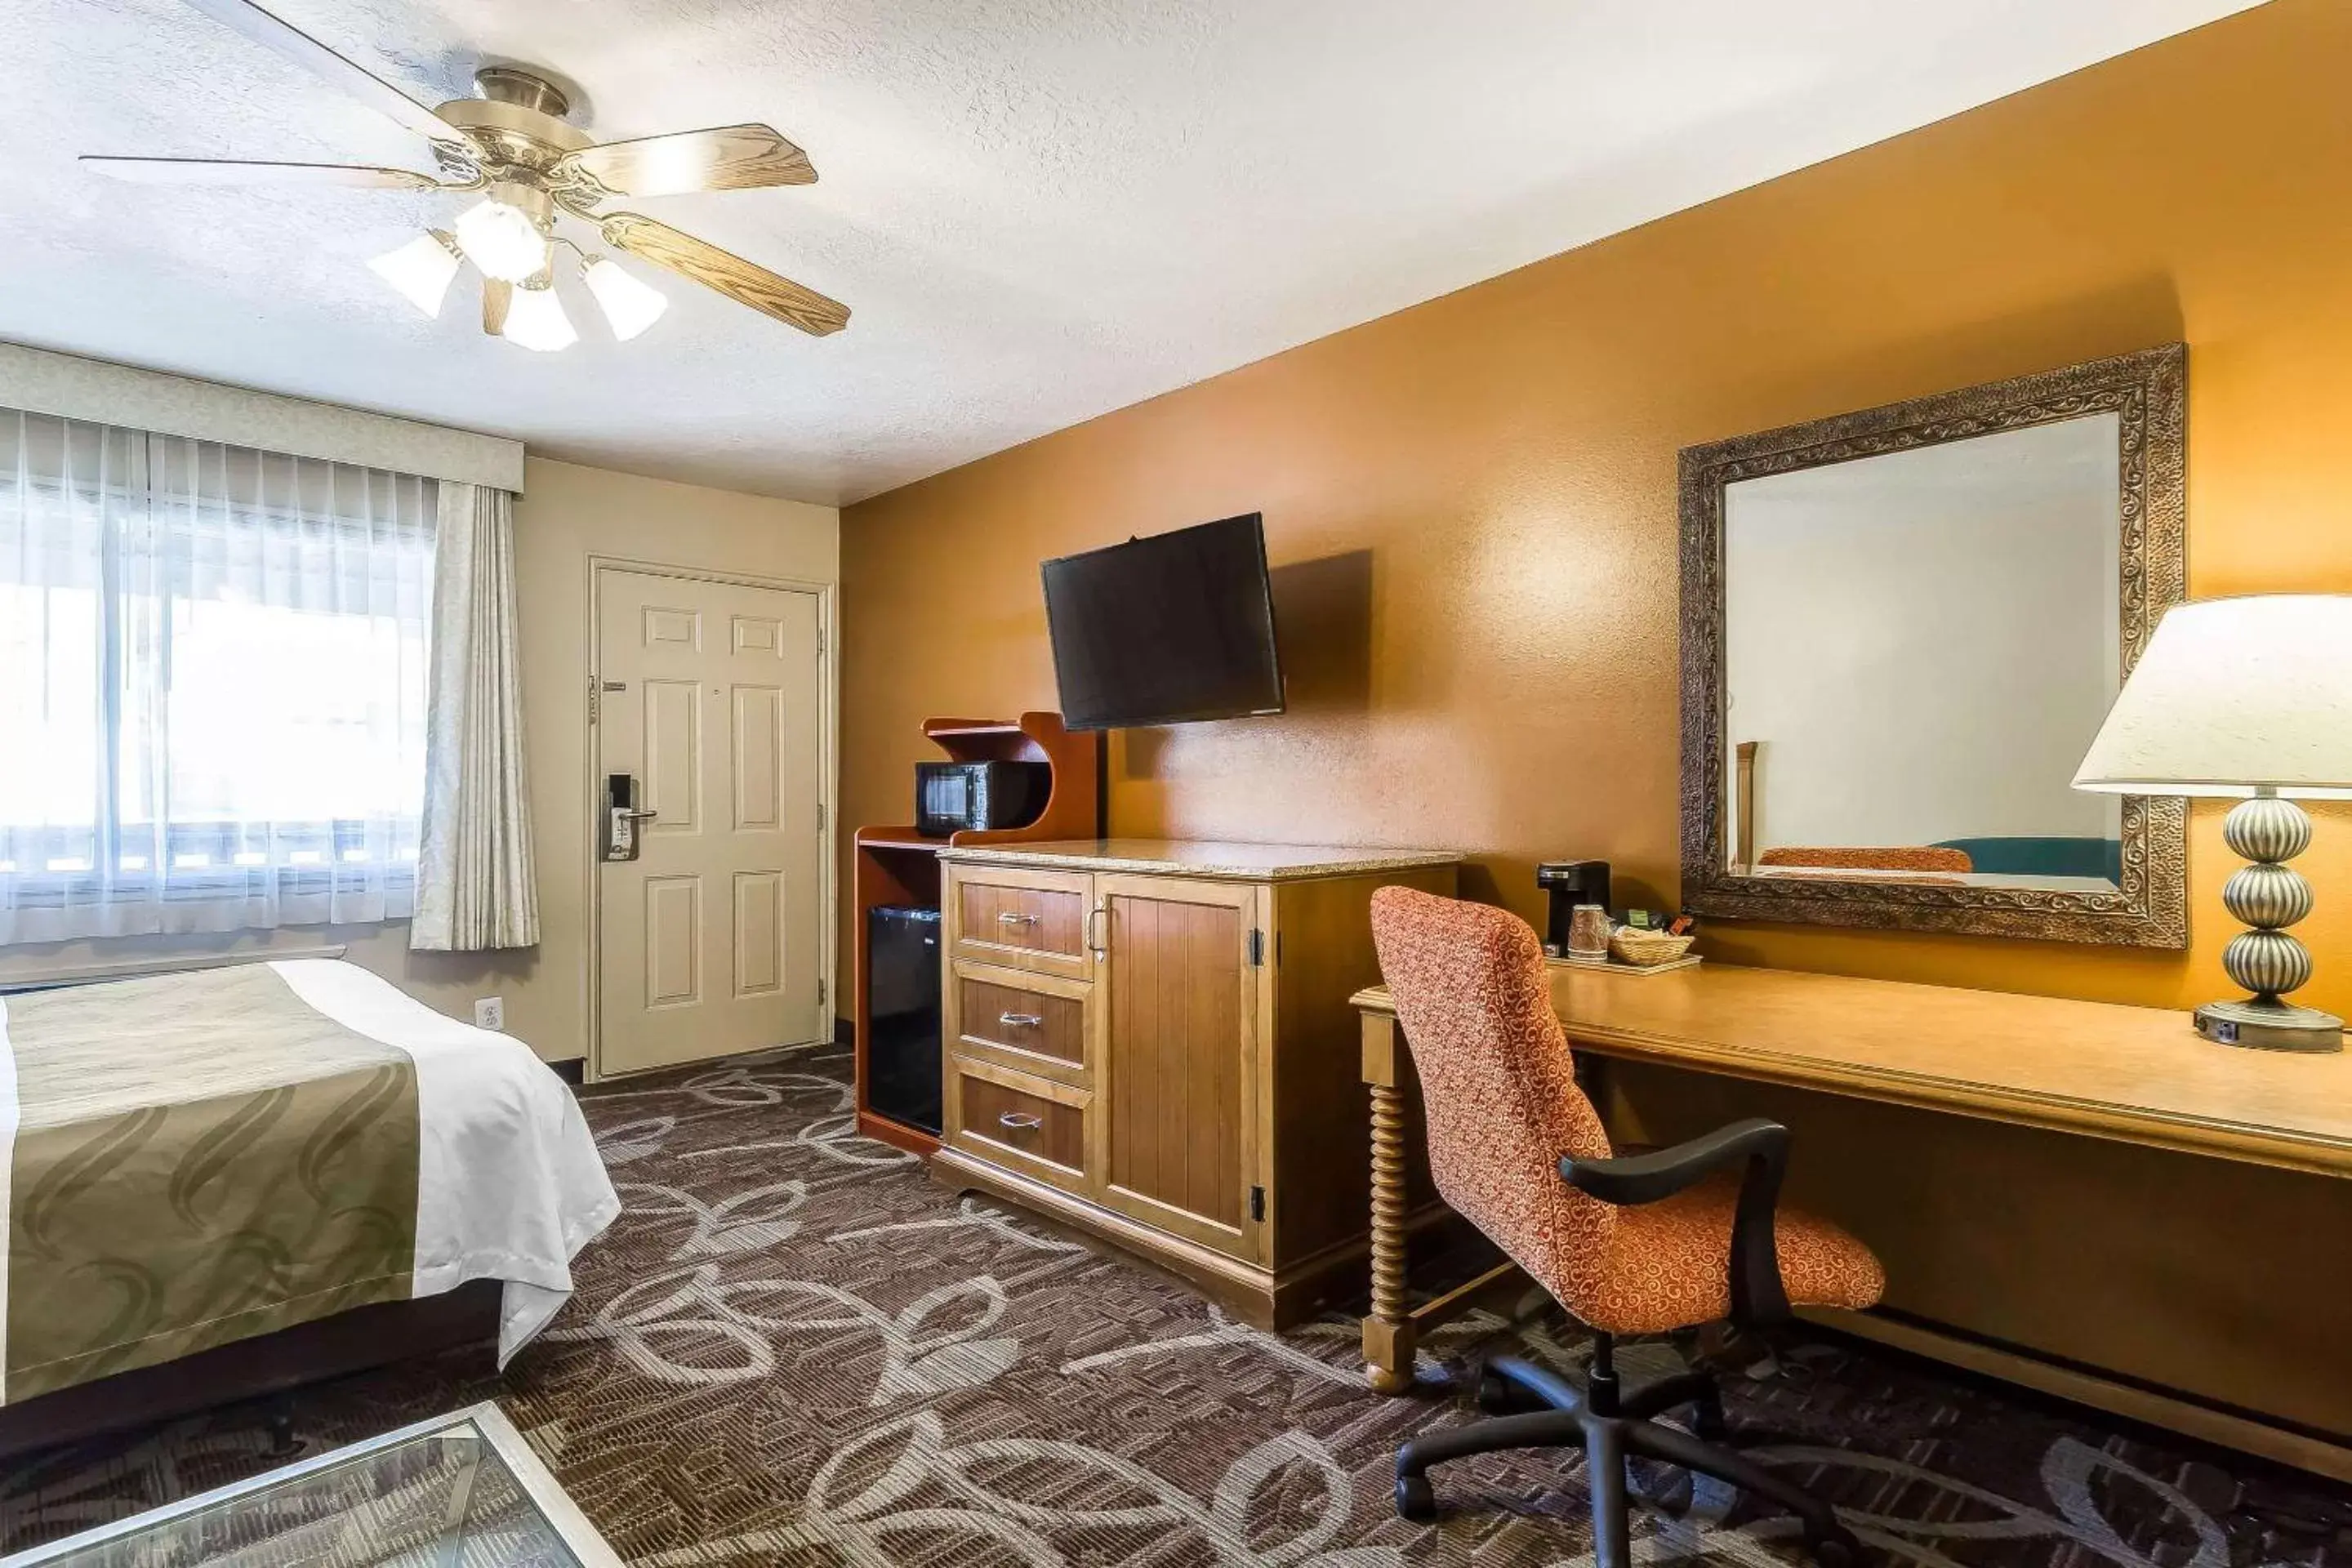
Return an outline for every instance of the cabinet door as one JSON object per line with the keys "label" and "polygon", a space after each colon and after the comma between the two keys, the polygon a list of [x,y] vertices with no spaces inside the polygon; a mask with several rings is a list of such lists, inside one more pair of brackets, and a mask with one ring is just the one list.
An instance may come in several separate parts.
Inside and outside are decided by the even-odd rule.
{"label": "cabinet door", "polygon": [[1095,879],[1097,928],[1108,943],[1097,964],[1097,1017],[1104,1037],[1098,1053],[1097,1133],[1103,1144],[1093,1164],[1103,1204],[1188,1239],[1254,1261],[1259,1257],[1262,1219],[1253,1213],[1252,1187],[1260,1183],[1257,992],[1261,970],[1252,963],[1253,933],[1261,922],[1259,890],[1255,885],[1105,874]]}

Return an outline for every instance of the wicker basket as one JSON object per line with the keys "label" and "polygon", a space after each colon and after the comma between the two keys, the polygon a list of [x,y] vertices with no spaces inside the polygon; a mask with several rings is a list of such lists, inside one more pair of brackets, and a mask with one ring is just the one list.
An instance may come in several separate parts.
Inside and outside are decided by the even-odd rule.
{"label": "wicker basket", "polygon": [[1620,927],[1611,937],[1610,951],[1619,962],[1638,966],[1659,964],[1682,957],[1696,939],[1694,933],[1673,935],[1664,931],[1629,927]]}

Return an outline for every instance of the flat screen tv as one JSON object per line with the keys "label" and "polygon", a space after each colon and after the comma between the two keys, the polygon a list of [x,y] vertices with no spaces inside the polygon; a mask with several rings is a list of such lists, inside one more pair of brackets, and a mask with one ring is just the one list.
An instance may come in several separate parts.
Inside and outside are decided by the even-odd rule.
{"label": "flat screen tv", "polygon": [[1077,731],[1151,726],[1282,711],[1284,698],[1261,516],[1252,513],[1045,562],[1042,565],[1045,601],[1065,723]]}

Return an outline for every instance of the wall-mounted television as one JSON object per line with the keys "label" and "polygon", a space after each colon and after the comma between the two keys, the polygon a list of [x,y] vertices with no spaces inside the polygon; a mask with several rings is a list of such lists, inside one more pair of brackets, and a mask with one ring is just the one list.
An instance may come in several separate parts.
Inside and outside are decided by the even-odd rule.
{"label": "wall-mounted television", "polygon": [[1169,724],[1282,711],[1284,697],[1261,516],[1251,513],[1045,562],[1040,569],[1064,721],[1073,730],[1097,730]]}

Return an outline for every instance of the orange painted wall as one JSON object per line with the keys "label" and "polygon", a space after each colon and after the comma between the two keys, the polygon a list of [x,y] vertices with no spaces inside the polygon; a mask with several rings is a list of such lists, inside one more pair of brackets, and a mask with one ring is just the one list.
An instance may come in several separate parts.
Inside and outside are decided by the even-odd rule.
{"label": "orange painted wall", "polygon": [[[1693,443],[2184,338],[2191,347],[2189,485],[2191,594],[2352,588],[2352,7],[2329,0],[2275,3],[1967,114],[1013,449],[852,508],[844,516],[843,795],[847,821],[905,821],[922,717],[1055,706],[1035,564],[1041,558],[1245,510],[1265,513],[1295,705],[1286,717],[1126,734],[1111,749],[1111,826],[1125,834],[1459,847],[1479,860],[1473,889],[1535,915],[1532,863],[1561,855],[1610,858],[1631,900],[1670,901],[1676,881],[1676,450]],[[1712,952],[1748,962],[2171,1005],[2221,994],[2219,810],[2200,808],[2192,822],[2192,951],[2185,954],[1717,923]],[[2352,810],[2324,805],[2309,871],[2320,910],[2304,930],[2321,963],[2306,1001],[2352,1009]]]}

